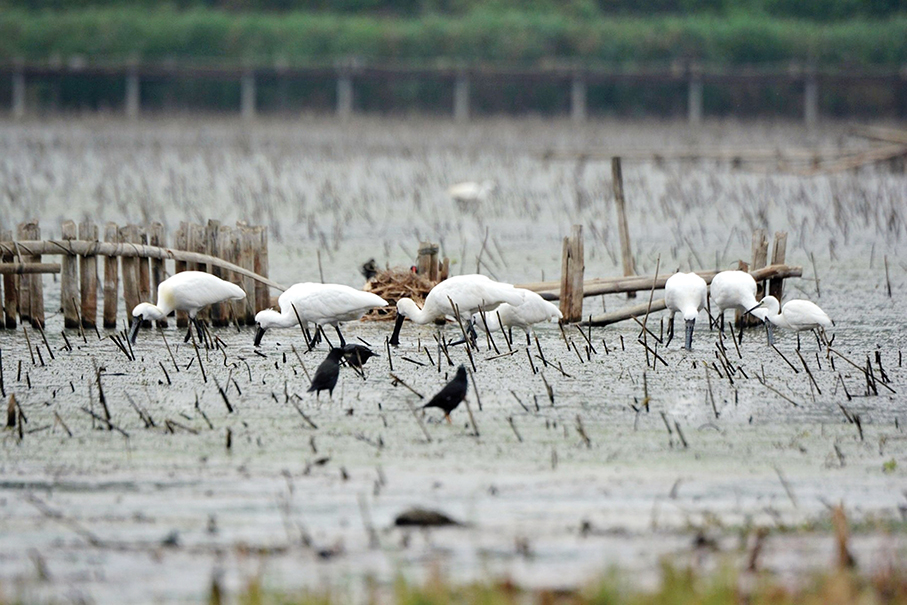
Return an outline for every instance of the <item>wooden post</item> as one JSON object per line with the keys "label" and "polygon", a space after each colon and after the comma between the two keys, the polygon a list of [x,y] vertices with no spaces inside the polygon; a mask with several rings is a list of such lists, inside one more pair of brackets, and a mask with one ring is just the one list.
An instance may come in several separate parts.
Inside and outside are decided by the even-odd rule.
{"label": "wooden post", "polygon": [[[190,227],[188,223],[183,221],[180,226],[175,235],[175,245],[176,249],[189,251],[188,240],[190,231]],[[176,319],[177,327],[184,328],[188,326],[188,314],[184,311],[176,311]],[[187,263],[183,261],[175,261],[174,266],[175,274],[187,270]]]}
{"label": "wooden post", "polygon": [[354,99],[354,95],[352,74],[348,71],[344,70],[338,75],[337,86],[337,103],[336,112],[338,117],[344,120],[349,118],[353,114]]}
{"label": "wooden post", "polygon": [[[157,301],[157,287],[166,277],[166,269],[164,260],[160,259],[151,259],[150,270],[150,301]],[[150,227],[150,233],[149,242],[151,246],[166,247],[166,235],[163,225],[159,222],[153,222]],[[169,321],[165,318],[156,322],[157,327],[167,327]]]}
{"label": "wooden post", "polygon": [[[231,262],[240,266],[242,250],[242,235],[241,230],[238,226],[237,228],[229,229],[229,240],[226,244],[229,250],[229,258]],[[245,315],[245,299],[232,301],[232,316],[239,325],[246,325],[247,323]],[[238,273],[234,272],[230,272],[230,281],[246,291],[244,285],[244,278]]]}
{"label": "wooden post", "polygon": [[[752,263],[749,270],[761,269],[767,265],[768,253],[768,244],[765,231],[764,229],[757,229],[753,231],[752,242]],[[757,284],[756,300],[760,300],[764,295],[764,283],[761,282]]]}
{"label": "wooden post", "polygon": [[[255,242],[254,259],[254,272],[264,277],[268,277],[268,232],[266,227],[262,226],[255,227],[257,237],[253,241]],[[269,308],[270,304],[270,296],[268,286],[256,280],[254,293],[255,299],[255,312]]]}
{"label": "wooden post", "polygon": [[[93,255],[84,255],[79,257],[79,262],[81,301],[81,318],[83,328],[96,328],[97,314],[98,275],[97,268],[97,257]],[[83,241],[98,241],[98,226],[88,221],[83,221],[79,226],[79,239]]]}
{"label": "wooden post", "polygon": [[[235,264],[235,257],[232,252],[233,248],[231,244],[231,235],[232,229],[228,226],[219,226],[215,235],[216,243],[215,251],[217,257]],[[217,305],[215,311],[212,311],[212,321],[214,326],[225,326],[229,325],[233,303],[231,302],[226,302]],[[213,273],[226,281],[235,283],[233,272],[217,267],[213,267]]]}
{"label": "wooden post", "polygon": [[582,73],[575,73],[572,80],[571,89],[571,118],[574,123],[582,123],[586,121],[587,117],[587,87],[585,78]]}
{"label": "wooden post", "polygon": [[24,117],[26,112],[26,83],[24,71],[21,65],[17,65],[12,76],[12,114],[15,119],[20,119]]}
{"label": "wooden post", "polygon": [[560,307],[564,323],[574,323],[582,320],[583,304],[584,252],[582,225],[573,225],[571,236],[564,238],[561,283]]}
{"label": "wooden post", "polygon": [[[39,327],[43,328],[45,325],[45,311],[43,297],[43,277],[41,273],[29,275],[30,320],[33,327]],[[40,228],[37,220],[33,220],[25,223],[26,239],[36,241],[40,240]],[[41,255],[27,255],[23,257],[23,262],[28,263],[41,263]]]}
{"label": "wooden post", "polygon": [[[195,224],[189,224],[188,247],[190,251],[206,254],[208,249],[206,237],[206,231],[204,226]],[[197,313],[196,318],[202,321],[207,322],[210,316],[209,307],[205,307]],[[202,263],[190,263],[187,263],[187,270],[207,271],[207,265]]]}
{"label": "wooden post", "polygon": [[[150,265],[150,259],[141,257],[137,259],[139,297],[141,302],[155,302],[152,293]],[[146,229],[142,226],[134,226],[137,242],[146,245],[150,242]]]}
{"label": "wooden post", "polygon": [[694,64],[690,66],[688,88],[688,122],[690,126],[697,126],[701,125],[703,117],[703,85],[701,69],[698,65]]}
{"label": "wooden post", "polygon": [[[209,219],[206,226],[205,235],[207,247],[207,254],[220,258],[224,258],[220,245],[221,241],[219,236],[220,226],[220,221]],[[209,306],[209,313],[211,325],[219,327],[226,325],[226,305],[222,303],[215,303]],[[207,271],[211,274],[222,279],[226,278],[224,271],[218,267],[207,265]]]}
{"label": "wooden post", "polygon": [[[115,256],[105,257],[104,264],[103,309],[103,328],[113,329],[117,328],[117,317],[119,298],[119,283],[118,260]],[[105,241],[115,243],[119,242],[119,230],[117,224],[109,221],[105,226]]]}
{"label": "wooden post", "polygon": [[[63,311],[65,328],[79,328],[79,311],[76,300],[80,298],[79,291],[78,258],[74,255],[63,254],[61,261],[61,306]],[[77,227],[74,221],[68,220],[62,224],[62,240],[77,240]]]}
{"label": "wooden post", "polygon": [[[19,319],[22,324],[30,323],[32,318],[31,309],[31,280],[35,277],[32,275],[20,275],[17,279]],[[27,223],[22,223],[17,226],[16,240],[29,240],[29,235]],[[21,262],[27,262],[30,257],[23,255],[18,259]]]}
{"label": "wooden post", "polygon": [[[775,232],[774,237],[771,260],[771,265],[780,264],[784,264],[786,260],[786,255],[787,231]],[[784,278],[774,278],[769,281],[769,294],[777,299],[781,301],[783,293]]]}
{"label": "wooden post", "polygon": [[125,108],[125,113],[128,118],[133,119],[139,118],[140,110],[140,79],[136,66],[131,66],[128,71],[126,77]]}
{"label": "wooden post", "polygon": [[[621,247],[624,272],[624,276],[631,276],[636,274],[634,261],[630,242],[622,177],[621,161],[620,157],[612,157],[612,183],[618,219],[619,235]],[[627,294],[628,298],[635,298],[635,292]]]}
{"label": "wooden post", "polygon": [[247,71],[242,75],[241,82],[241,115],[243,119],[250,120],[254,118],[256,114],[256,84],[254,71]]}
{"label": "wooden post", "polygon": [[[18,276],[14,275],[3,275],[4,297],[3,299],[5,327],[9,329],[14,329],[17,324],[18,311],[19,307],[18,286]],[[12,230],[3,230],[0,234],[0,240],[8,242],[13,240]],[[7,263],[13,259],[12,255],[3,255],[2,260]]]}
{"label": "wooden post", "polygon": [[[740,327],[744,320],[743,316],[743,312],[738,309],[735,312],[735,326]],[[746,272],[750,271],[749,270],[749,264],[742,260],[738,260],[738,270]]]}
{"label": "wooden post", "polygon": [[470,106],[469,98],[470,96],[470,87],[469,78],[466,73],[462,72],[456,76],[454,87],[454,118],[456,122],[467,122],[469,118]]}
{"label": "wooden post", "polygon": [[[120,257],[120,266],[122,277],[122,287],[127,319],[127,323],[132,322],[132,310],[142,301],[140,296],[139,283],[139,275],[138,258],[134,257]],[[140,243],[136,225],[128,225],[119,229],[119,241],[123,243]],[[147,323],[143,321],[143,326]]]}
{"label": "wooden post", "polygon": [[[255,270],[253,238],[255,231],[244,222],[238,220],[237,227],[240,249],[238,259],[238,265],[251,271]],[[247,325],[254,325],[255,307],[255,281],[247,277],[243,277],[240,285],[246,294],[246,298],[239,302],[242,310],[241,314]]]}
{"label": "wooden post", "polygon": [[432,279],[432,267],[434,264],[434,269],[435,279],[437,276],[437,257],[439,250],[438,245],[430,242],[420,242],[416,266],[417,266],[417,273],[424,276],[430,280]]}

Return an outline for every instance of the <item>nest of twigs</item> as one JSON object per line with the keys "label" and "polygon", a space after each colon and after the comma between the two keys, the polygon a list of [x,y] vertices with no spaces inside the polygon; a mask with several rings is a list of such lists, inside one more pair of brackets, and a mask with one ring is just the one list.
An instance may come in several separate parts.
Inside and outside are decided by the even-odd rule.
{"label": "nest of twigs", "polygon": [[380,309],[373,309],[364,316],[362,320],[394,320],[396,316],[396,302],[402,298],[410,298],[421,307],[427,294],[435,284],[427,279],[427,277],[417,274],[408,269],[400,268],[391,268],[380,272],[368,280],[363,290],[376,294],[388,302],[388,306]]}

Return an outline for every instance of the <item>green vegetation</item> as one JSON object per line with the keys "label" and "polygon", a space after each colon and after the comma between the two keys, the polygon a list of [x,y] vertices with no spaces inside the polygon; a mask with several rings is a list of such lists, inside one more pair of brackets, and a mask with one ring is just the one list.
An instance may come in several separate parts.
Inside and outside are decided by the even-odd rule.
{"label": "green vegetation", "polygon": [[[706,574],[664,565],[662,569],[660,586],[652,592],[628,588],[619,573],[612,572],[587,589],[569,590],[525,590],[509,582],[483,583],[456,586],[435,578],[418,587],[403,580],[396,581],[391,599],[374,596],[370,602],[391,602],[403,605],[448,605],[472,603],[499,605],[522,603],[555,603],[571,605],[727,605],[747,603],[760,605],[874,603],[907,603],[907,578],[902,571],[888,570],[865,579],[851,571],[840,570],[804,579],[801,586],[793,587],[782,584],[766,575],[749,574],[745,577],[727,568]],[[294,595],[272,593],[262,588],[259,582],[253,582],[239,598],[239,603],[246,605],[261,605],[273,603],[288,605],[326,605],[344,602],[344,597],[322,592],[310,592]]]}
{"label": "green vegetation", "polygon": [[821,65],[874,65],[899,66],[907,62],[907,16],[878,21],[862,20],[828,24],[742,15],[720,18],[712,16],[602,17],[583,19],[555,12],[476,11],[456,17],[433,14],[410,18],[398,18],[318,13],[253,14],[204,9],[89,8],[62,12],[11,10],[0,11],[0,58],[23,57],[34,61],[78,55],[93,60],[124,60],[135,56],[149,61],[169,58],[231,62],[279,60],[291,64],[332,62],[341,57],[357,56],[367,61],[431,62],[444,59],[472,62],[530,63],[550,58],[615,63],[666,63],[690,59],[716,64],[773,63],[814,61]]}

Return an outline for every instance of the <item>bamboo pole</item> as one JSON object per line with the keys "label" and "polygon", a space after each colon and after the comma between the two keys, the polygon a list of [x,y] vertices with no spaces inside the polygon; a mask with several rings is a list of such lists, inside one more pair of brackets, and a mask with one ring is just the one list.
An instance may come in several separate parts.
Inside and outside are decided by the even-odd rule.
{"label": "bamboo pole", "polygon": [[[117,325],[117,317],[119,297],[119,278],[118,255],[108,253],[104,263],[103,308],[103,328],[115,329]],[[111,246],[115,249],[122,246],[119,242],[119,230],[116,223],[108,222],[105,226],[105,242],[69,242],[68,244],[71,248],[78,244],[85,244],[84,254],[96,255],[95,250],[104,246]],[[35,244],[43,244],[46,242],[35,242]]]}
{"label": "bamboo pole", "polygon": [[0,275],[32,275],[50,273],[56,274],[61,273],[62,268],[60,263],[0,263]]}
{"label": "bamboo pole", "polygon": [[[618,220],[619,234],[624,272],[624,276],[631,276],[636,274],[634,261],[630,242],[623,185],[622,174],[621,161],[620,157],[612,157],[612,183]],[[628,298],[635,298],[635,292],[628,292]]]}
{"label": "bamboo pole", "polygon": [[[160,283],[166,279],[166,269],[164,259],[152,258],[150,261],[150,301],[157,301],[157,288]],[[153,222],[150,227],[149,242],[150,246],[162,247],[166,245],[166,234],[163,225],[159,222]],[[156,321],[156,325],[161,328],[167,327],[168,323],[167,318]]]}
{"label": "bamboo pole", "polygon": [[[179,228],[176,232],[175,237],[175,247],[179,250],[188,250],[188,240],[190,228],[188,222],[182,221]],[[176,319],[177,327],[184,328],[188,326],[188,314],[184,311],[176,311]],[[183,260],[176,260],[174,264],[175,274],[187,270],[187,262]]]}
{"label": "bamboo pole", "polygon": [[[780,231],[774,233],[774,238],[771,259],[772,265],[784,264],[786,257],[787,231]],[[770,279],[769,284],[769,294],[773,296],[780,301],[783,294],[783,279],[775,277]]]}
{"label": "bamboo pole", "polygon": [[[24,324],[31,322],[31,286],[32,274],[20,275],[17,281],[18,293],[18,297],[19,321]],[[27,223],[22,223],[17,226],[17,234],[16,239],[20,241],[29,239],[29,235]],[[18,260],[21,263],[28,263],[32,259],[24,257],[18,250],[14,249],[10,251],[19,257]]]}
{"label": "bamboo pole", "polygon": [[[97,304],[98,284],[97,257],[81,254],[79,258],[81,301],[81,319],[83,328],[95,328],[97,320]],[[79,224],[79,240],[91,242],[98,242],[98,226],[86,220]]]}
{"label": "bamboo pole", "polygon": [[[119,243],[107,241],[103,242],[48,240],[41,241],[25,240],[16,242],[6,241],[0,242],[0,252],[13,254],[16,245],[25,253],[50,255],[71,253],[111,257],[142,257],[178,260],[203,264],[210,263],[242,274],[262,284],[282,291],[287,290],[285,286],[271,280],[266,276],[247,270],[232,263],[203,254],[180,250],[156,247],[148,245]],[[262,226],[255,229],[264,229]]]}
{"label": "bamboo pole", "polygon": [[[138,283],[139,273],[137,256],[121,256],[120,261],[123,297],[127,316],[127,321],[131,321],[132,310],[141,302]],[[119,241],[125,244],[141,245],[136,225],[127,225],[119,229]],[[150,322],[143,321],[143,327],[150,327]]]}
{"label": "bamboo pole", "polygon": [[[3,279],[4,295],[3,299],[4,313],[4,324],[7,329],[14,329],[17,323],[19,303],[18,290],[18,277],[13,274],[4,274]],[[0,239],[8,241],[12,240],[12,231],[8,230],[0,231]],[[0,253],[0,260],[7,262],[13,260],[13,254],[4,251]]]}
{"label": "bamboo pole", "polygon": [[[78,259],[76,255],[62,255],[61,264],[61,305],[64,317],[64,328],[79,328],[79,312],[76,301],[80,297],[79,292]],[[67,240],[77,239],[77,227],[74,221],[69,220],[62,223],[61,229],[62,239]]]}

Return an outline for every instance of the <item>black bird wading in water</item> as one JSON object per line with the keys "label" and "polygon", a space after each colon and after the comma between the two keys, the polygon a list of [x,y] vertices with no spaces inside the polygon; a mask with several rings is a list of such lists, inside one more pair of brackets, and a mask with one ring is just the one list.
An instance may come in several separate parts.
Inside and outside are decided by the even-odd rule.
{"label": "black bird wading in water", "polygon": [[467,373],[464,365],[460,364],[455,377],[422,408],[437,407],[442,409],[448,422],[451,422],[449,414],[464,400],[467,393],[468,384]]}
{"label": "black bird wading in water", "polygon": [[366,363],[369,358],[379,356],[368,347],[361,345],[348,343],[342,347],[344,358],[347,364],[351,367],[359,369]]}
{"label": "black bird wading in water", "polygon": [[335,347],[331,349],[323,362],[318,366],[308,392],[316,391],[316,399],[322,390],[328,390],[331,397],[339,376],[340,366],[340,361],[343,356],[343,349]]}

